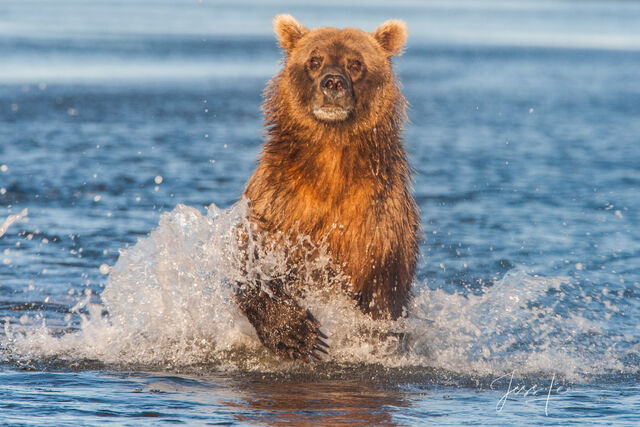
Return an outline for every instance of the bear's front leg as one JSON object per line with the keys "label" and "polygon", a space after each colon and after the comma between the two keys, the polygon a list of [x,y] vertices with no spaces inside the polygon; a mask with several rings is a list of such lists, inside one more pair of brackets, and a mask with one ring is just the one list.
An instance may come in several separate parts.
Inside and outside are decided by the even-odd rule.
{"label": "bear's front leg", "polygon": [[286,360],[294,360],[299,359],[308,363],[311,357],[320,360],[320,353],[327,354],[328,344],[322,340],[328,337],[320,331],[318,322],[308,310],[300,306],[292,296],[285,292],[282,281],[277,279],[267,281],[254,284],[238,284],[236,291],[236,296],[239,306],[255,329],[262,344],[278,356]]}

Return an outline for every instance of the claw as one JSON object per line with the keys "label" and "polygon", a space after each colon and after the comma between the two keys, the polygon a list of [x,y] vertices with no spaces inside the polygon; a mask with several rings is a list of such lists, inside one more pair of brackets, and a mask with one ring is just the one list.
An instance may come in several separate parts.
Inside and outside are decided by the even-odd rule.
{"label": "claw", "polygon": [[327,348],[329,348],[329,345],[324,341],[319,338],[317,338],[315,342],[317,346],[318,345],[319,345],[323,346]]}
{"label": "claw", "polygon": [[313,315],[308,309],[307,311],[307,317],[313,322],[317,324],[318,323],[319,323]]}
{"label": "claw", "polygon": [[323,338],[324,339],[328,339],[328,336],[325,334],[319,329],[316,330],[316,331],[319,337]]}
{"label": "claw", "polygon": [[328,351],[323,348],[322,347],[318,345],[314,345],[313,348],[315,350],[325,354],[328,354]]}

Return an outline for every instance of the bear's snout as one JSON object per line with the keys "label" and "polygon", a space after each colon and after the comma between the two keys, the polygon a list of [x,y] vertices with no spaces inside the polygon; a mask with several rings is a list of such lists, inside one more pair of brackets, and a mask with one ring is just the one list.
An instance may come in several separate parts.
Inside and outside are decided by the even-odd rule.
{"label": "bear's snout", "polygon": [[313,109],[313,113],[318,120],[325,122],[333,122],[346,120],[354,107],[354,96],[351,81],[345,74],[333,67],[333,69],[325,70],[325,73],[319,77],[312,105]]}
{"label": "bear's snout", "polygon": [[338,99],[345,96],[350,90],[350,85],[347,78],[339,74],[331,73],[325,75],[321,80],[320,85],[320,89],[323,94],[330,100],[335,102]]}

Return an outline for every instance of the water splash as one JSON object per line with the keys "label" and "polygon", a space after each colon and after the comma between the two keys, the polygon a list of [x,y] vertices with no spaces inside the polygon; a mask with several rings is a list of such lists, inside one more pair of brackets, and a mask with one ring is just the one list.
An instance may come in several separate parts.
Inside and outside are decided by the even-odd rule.
{"label": "water splash", "polygon": [[0,237],[2,237],[7,231],[11,225],[20,220],[24,218],[27,218],[28,214],[28,210],[29,209],[25,208],[19,214],[9,215],[5,220],[1,226],[0,224]]}
{"label": "water splash", "polygon": [[[262,252],[258,262],[243,267],[243,251],[238,242],[238,225],[246,225],[247,202],[242,201],[225,211],[211,204],[206,215],[191,207],[179,205],[172,211],[162,215],[157,229],[130,248],[122,251],[108,278],[100,303],[93,302],[89,291],[72,309],[82,317],[79,330],[62,334],[48,328],[45,319],[40,327],[32,328],[5,322],[5,336],[0,339],[0,354],[13,359],[96,360],[106,364],[157,366],[165,368],[214,365],[221,368],[266,371],[289,369],[289,364],[279,364],[260,344],[252,327],[233,302],[233,283],[243,278],[247,269],[254,274],[273,277],[286,274],[289,267],[287,255],[273,248]],[[395,321],[373,321],[359,311],[349,297],[324,288],[310,290],[303,299],[330,337],[330,362],[341,364],[378,364],[388,367],[428,367],[471,375],[501,375],[515,370],[524,375],[551,371],[566,376],[626,369],[616,346],[621,337],[607,332],[605,323],[563,306],[579,294],[579,288],[563,277],[541,278],[513,270],[480,294],[460,293],[452,294],[417,283],[418,292],[411,304],[408,317]],[[315,257],[307,269],[311,275],[331,266],[330,256]]]}
{"label": "water splash", "polygon": [[[623,368],[614,351],[608,351],[607,346],[597,348],[588,342],[579,340],[582,335],[597,335],[602,337],[598,344],[612,344],[611,340],[603,338],[603,330],[601,325],[567,309],[561,297],[572,286],[568,278],[558,277],[547,278],[535,277],[521,271],[511,271],[480,295],[449,294],[441,290],[424,290],[413,302],[412,315],[408,320],[409,330],[422,332],[416,334],[412,350],[417,354],[425,354],[434,365],[456,372],[473,372],[485,375],[495,375],[516,371],[522,375],[534,374],[538,372],[555,372],[571,377],[587,373],[604,372]],[[429,328],[424,328],[424,315],[429,317]]]}

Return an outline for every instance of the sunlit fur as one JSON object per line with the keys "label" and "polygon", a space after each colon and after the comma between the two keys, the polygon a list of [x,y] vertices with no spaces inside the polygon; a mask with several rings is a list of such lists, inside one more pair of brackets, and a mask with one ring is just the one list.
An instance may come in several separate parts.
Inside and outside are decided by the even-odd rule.
{"label": "sunlit fur", "polygon": [[[376,318],[396,318],[401,315],[409,296],[417,258],[420,227],[417,207],[410,193],[410,171],[401,139],[401,130],[406,119],[405,102],[391,65],[391,56],[399,53],[406,38],[406,27],[400,21],[388,21],[371,34],[357,29],[323,28],[308,30],[290,16],[276,18],[274,25],[285,54],[284,67],[271,81],[265,93],[264,113],[268,137],[261,154],[257,168],[247,185],[244,194],[249,201],[252,221],[265,233],[303,234],[318,242],[325,239],[331,256],[350,278],[348,286],[361,309]],[[314,93],[314,82],[305,66],[312,53],[332,58],[337,65],[346,64],[350,56],[358,56],[363,64],[363,74],[353,82],[355,105],[347,118],[328,122],[321,120],[314,114],[311,100]]]}

